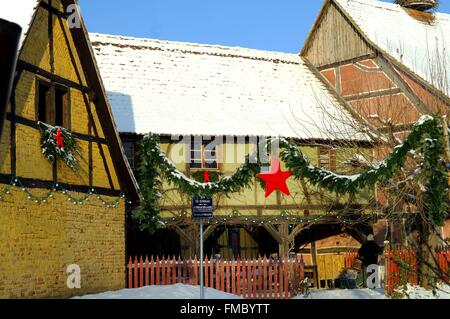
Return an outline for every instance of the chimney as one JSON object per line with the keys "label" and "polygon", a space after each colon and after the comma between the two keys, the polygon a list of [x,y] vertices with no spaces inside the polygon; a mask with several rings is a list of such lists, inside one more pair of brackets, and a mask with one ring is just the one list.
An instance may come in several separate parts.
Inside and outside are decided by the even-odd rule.
{"label": "chimney", "polygon": [[420,11],[427,11],[436,8],[438,4],[438,0],[395,0],[395,2],[403,7]]}

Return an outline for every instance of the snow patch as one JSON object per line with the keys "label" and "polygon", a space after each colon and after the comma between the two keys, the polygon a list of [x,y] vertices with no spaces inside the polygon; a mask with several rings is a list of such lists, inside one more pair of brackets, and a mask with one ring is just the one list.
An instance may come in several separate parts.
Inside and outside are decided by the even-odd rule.
{"label": "snow patch", "polygon": [[[83,296],[73,298],[76,299],[200,299],[200,287],[180,284],[175,285],[161,286],[149,286],[141,288],[131,289],[127,289]],[[210,288],[205,288],[205,299],[241,299],[240,297],[232,294],[226,293]]]}

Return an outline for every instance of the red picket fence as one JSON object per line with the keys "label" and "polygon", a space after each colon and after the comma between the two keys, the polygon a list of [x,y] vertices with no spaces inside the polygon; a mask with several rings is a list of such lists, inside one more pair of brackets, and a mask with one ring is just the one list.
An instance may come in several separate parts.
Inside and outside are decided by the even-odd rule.
{"label": "red picket fence", "polygon": [[345,269],[349,269],[353,268],[353,267],[358,256],[358,253],[356,252],[348,252],[347,254],[346,252],[344,259]]}
{"label": "red picket fence", "polygon": [[[204,283],[206,287],[252,299],[285,299],[294,297],[301,288],[305,275],[303,258],[297,259],[286,258],[278,260],[263,258],[249,260],[239,259],[231,261],[219,260],[204,258]],[[199,285],[200,263],[197,259],[182,260],[178,258],[147,258],[130,257],[128,265],[128,288],[138,288],[151,285],[169,285],[178,284]]]}
{"label": "red picket fence", "polygon": [[[387,258],[387,273],[386,290],[390,295],[397,287],[407,284],[405,283],[418,284],[418,269],[416,252],[413,248],[397,247],[389,247],[386,254]],[[441,280],[448,280],[449,276],[450,251],[448,248],[442,249],[436,252],[435,257],[439,265],[441,272]]]}

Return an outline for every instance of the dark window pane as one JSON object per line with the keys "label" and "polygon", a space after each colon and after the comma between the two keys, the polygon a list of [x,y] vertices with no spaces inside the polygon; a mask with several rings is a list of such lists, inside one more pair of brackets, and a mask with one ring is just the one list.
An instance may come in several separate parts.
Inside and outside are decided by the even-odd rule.
{"label": "dark window pane", "polygon": [[51,124],[51,119],[49,118],[50,98],[50,86],[44,83],[39,83],[38,86],[38,121]]}
{"label": "dark window pane", "polygon": [[134,152],[134,143],[132,142],[125,142],[123,143],[125,154],[126,156],[130,165],[131,169],[135,169]]}
{"label": "dark window pane", "polygon": [[65,127],[69,129],[69,109],[68,111],[67,89],[63,88],[60,88],[56,87],[55,90],[55,125],[57,126],[61,126]]}

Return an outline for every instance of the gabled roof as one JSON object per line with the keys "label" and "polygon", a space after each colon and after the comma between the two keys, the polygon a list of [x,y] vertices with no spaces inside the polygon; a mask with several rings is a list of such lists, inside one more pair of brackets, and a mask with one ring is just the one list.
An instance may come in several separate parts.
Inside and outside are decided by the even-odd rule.
{"label": "gabled roof", "polygon": [[22,28],[22,34],[19,46],[20,49],[27,34],[37,7],[39,3],[39,0],[16,0],[14,1],[4,0],[0,2],[0,18],[17,24]]}
{"label": "gabled roof", "polygon": [[338,100],[314,74],[299,55],[239,48],[134,38],[90,33],[92,43],[120,132],[141,134],[150,133],[173,135],[252,136],[279,136],[306,139],[366,139],[351,128],[342,124],[342,118],[349,116]]}
{"label": "gabled roof", "polygon": [[439,91],[450,97],[450,15],[437,12],[433,14],[434,20],[430,22],[419,18],[420,12],[405,9],[399,5],[372,0],[332,0],[339,6],[368,41],[397,62],[401,64]]}
{"label": "gabled roof", "polygon": [[[129,199],[136,203],[141,199],[139,192],[139,188],[136,180],[126,158],[112,114],[103,86],[84,22],[80,16],[81,22],[81,28],[71,28],[70,31],[74,39],[76,50],[78,51],[83,68],[85,71],[89,87],[95,92],[97,99],[96,108],[104,134],[108,142],[113,163],[121,188],[127,195]],[[2,0],[0,3],[0,18],[18,24],[22,27],[22,36],[19,48],[20,52],[28,34],[28,31],[34,20],[36,12],[41,0],[14,0],[10,1]],[[77,4],[77,0],[61,0],[65,8],[71,4]]]}

